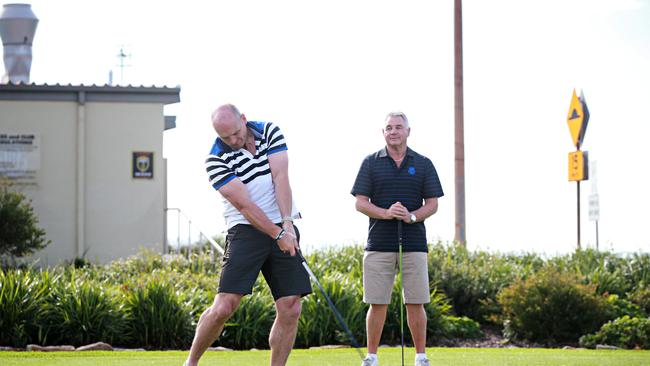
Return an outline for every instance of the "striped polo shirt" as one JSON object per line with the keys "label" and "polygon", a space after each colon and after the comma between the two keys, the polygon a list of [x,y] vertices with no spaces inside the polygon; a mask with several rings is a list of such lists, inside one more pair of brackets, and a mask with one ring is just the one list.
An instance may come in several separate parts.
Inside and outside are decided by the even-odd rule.
{"label": "striped polo shirt", "polygon": [[[247,121],[248,131],[254,135],[256,150],[254,155],[244,148],[234,150],[217,137],[207,158],[205,164],[210,183],[217,191],[233,179],[239,179],[247,188],[250,198],[266,215],[273,223],[280,223],[282,217],[276,200],[275,191],[268,156],[283,151],[287,150],[285,140],[280,128],[270,122],[261,122]],[[246,219],[229,201],[224,198],[224,215],[228,229],[238,224],[250,224]],[[292,199],[292,216],[298,216],[297,211]]]}
{"label": "striped polo shirt", "polygon": [[[429,159],[408,148],[405,158],[399,169],[388,154],[385,147],[377,152],[369,155],[363,160],[351,193],[353,196],[359,195],[368,196],[373,204],[384,209],[399,201],[411,212],[422,207],[424,198],[443,197],[443,191],[435,167]],[[365,249],[369,251],[395,252],[399,250],[397,226],[397,220],[384,220],[369,218],[368,242]],[[409,252],[427,252],[426,231],[424,222],[420,221],[413,224],[402,223],[402,238],[403,250]]]}

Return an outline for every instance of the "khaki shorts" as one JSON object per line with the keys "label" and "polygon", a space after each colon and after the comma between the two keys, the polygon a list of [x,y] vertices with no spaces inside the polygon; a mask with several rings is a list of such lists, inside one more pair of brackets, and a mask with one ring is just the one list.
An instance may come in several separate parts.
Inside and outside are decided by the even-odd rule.
{"label": "khaki shorts", "polygon": [[[399,267],[399,252],[386,252],[368,251],[364,253],[363,268],[363,279],[364,295],[363,302],[371,304],[390,304],[391,294]],[[404,252],[402,262],[403,272],[404,300],[406,304],[424,304],[430,302],[427,253],[425,252]]]}

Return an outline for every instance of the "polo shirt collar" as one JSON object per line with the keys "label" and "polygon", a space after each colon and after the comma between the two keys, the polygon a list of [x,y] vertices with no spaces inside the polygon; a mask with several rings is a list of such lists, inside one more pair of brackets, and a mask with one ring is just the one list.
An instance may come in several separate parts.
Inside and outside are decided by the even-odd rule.
{"label": "polo shirt collar", "polygon": [[261,140],[263,136],[262,135],[255,126],[252,122],[248,121],[247,124],[248,131],[252,132],[252,133],[257,140]]}
{"label": "polo shirt collar", "polygon": [[[387,147],[385,147],[379,151],[378,157],[380,158],[384,158],[389,156],[387,152]],[[407,149],[406,154],[408,156],[414,157],[415,156],[413,150],[411,150],[407,145]]]}
{"label": "polo shirt collar", "polygon": [[[248,121],[246,126],[248,130],[248,131],[252,133],[255,139],[259,141],[263,139],[263,136],[252,122]],[[217,137],[217,143],[221,150],[227,153],[235,151],[229,146],[219,137]],[[240,148],[238,151],[241,150]]]}

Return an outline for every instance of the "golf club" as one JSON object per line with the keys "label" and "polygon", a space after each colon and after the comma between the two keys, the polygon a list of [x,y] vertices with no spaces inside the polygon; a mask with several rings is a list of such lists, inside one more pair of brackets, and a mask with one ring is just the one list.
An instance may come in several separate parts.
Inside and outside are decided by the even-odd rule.
{"label": "golf club", "polygon": [[403,321],[404,299],[403,274],[402,267],[402,222],[400,219],[398,222],[398,234],[399,256],[399,268],[400,290],[400,324],[401,346],[401,354],[402,366],[404,366],[404,330]]}
{"label": "golf club", "polygon": [[300,250],[298,249],[296,252],[302,262],[303,266],[311,278],[316,284],[325,298],[329,306],[332,310],[334,312],[335,316],[340,324],[344,329],[349,337],[351,342],[353,346],[356,350],[362,360],[364,357],[361,351],[358,343],[344,320],[340,313],[335,306],[316,277],[307,264],[305,259]]}

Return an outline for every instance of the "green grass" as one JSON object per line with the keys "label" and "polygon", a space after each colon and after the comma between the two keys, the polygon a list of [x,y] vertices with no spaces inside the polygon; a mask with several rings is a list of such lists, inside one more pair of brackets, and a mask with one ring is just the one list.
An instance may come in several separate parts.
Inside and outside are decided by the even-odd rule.
{"label": "green grass", "polygon": [[[534,349],[477,349],[455,348],[433,348],[426,351],[433,365],[494,366],[520,366],[524,365],[543,366],[588,366],[595,365],[618,366],[643,366],[650,365],[650,351],[604,351],[582,350]],[[97,365],[122,366],[139,365],[181,366],[188,353],[183,351],[162,351],[130,352],[71,352],[49,353],[25,352],[0,352],[0,364],[4,366],[18,365],[23,366],[80,366]],[[331,366],[360,365],[360,359],[353,349],[338,349],[336,350],[294,350],[289,359],[288,366]],[[269,363],[269,350],[254,351],[208,352],[201,361],[201,366],[216,365],[224,366],[231,365],[265,365]],[[381,366],[401,365],[401,348],[382,348],[379,352]],[[414,354],[413,348],[408,348],[405,353],[405,365],[412,365]]]}

